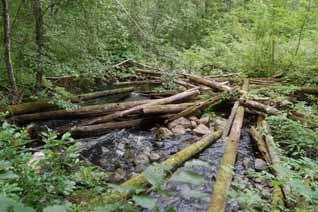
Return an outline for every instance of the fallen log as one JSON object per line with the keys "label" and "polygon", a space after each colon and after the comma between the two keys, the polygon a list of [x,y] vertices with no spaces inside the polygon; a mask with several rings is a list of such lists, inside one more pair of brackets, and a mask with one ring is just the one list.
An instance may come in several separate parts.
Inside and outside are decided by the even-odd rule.
{"label": "fallen log", "polygon": [[247,100],[241,99],[240,101],[241,105],[257,110],[258,110],[267,114],[273,115],[277,115],[279,112],[279,110],[271,106],[260,103],[256,101],[251,100]]}
{"label": "fallen log", "polygon": [[192,96],[197,95],[200,93],[198,89],[196,87],[195,89],[191,89],[175,95],[161,99],[153,100],[152,102],[137,106],[127,110],[116,112],[116,113],[100,117],[99,117],[88,122],[81,123],[80,126],[90,125],[100,123],[111,121],[128,115],[140,112],[142,112],[144,108],[145,108],[152,105],[162,105],[167,104],[181,100]]}
{"label": "fallen log", "polygon": [[85,126],[76,127],[70,130],[72,135],[77,137],[88,136],[98,136],[104,134],[113,129],[119,129],[135,127],[139,125],[142,121],[142,119],[133,119],[135,120],[131,120],[112,122],[104,123],[95,125]]}
{"label": "fallen log", "polygon": [[[57,108],[57,106],[52,103],[45,101],[40,100],[40,101],[19,104],[17,105],[11,105],[6,108],[2,109],[0,109],[0,112],[4,112],[9,111],[10,114],[13,115],[25,114],[43,111],[46,110]],[[72,102],[76,102],[88,100],[106,96],[113,95],[130,92],[134,90],[134,88],[130,87],[128,88],[122,88],[110,90],[95,92],[84,94],[83,94],[76,96],[75,95],[65,100],[71,100]]]}
{"label": "fallen log", "polygon": [[222,141],[225,141],[231,129],[233,122],[234,119],[237,112],[237,110],[239,106],[239,101],[236,101],[233,106],[231,112],[231,113],[228,119],[222,135]]}
{"label": "fallen log", "polygon": [[173,90],[167,90],[165,91],[141,91],[141,95],[146,96],[152,98],[159,98],[166,97],[170,96],[175,95],[180,92]]}
{"label": "fallen log", "polygon": [[[268,146],[266,142],[260,132],[254,127],[252,127],[249,132],[252,137],[256,142],[258,149],[261,154],[263,159],[268,163],[266,164],[273,164],[271,157],[271,156],[268,150]],[[284,203],[284,197],[280,186],[274,185],[274,189],[272,197],[272,203],[271,205],[273,209],[277,209],[280,204],[283,203]]]}
{"label": "fallen log", "polygon": [[152,84],[155,85],[159,85],[163,83],[162,80],[144,80],[142,81],[134,81],[122,82],[118,82],[111,84],[114,86],[131,86],[146,85]]}
{"label": "fallen log", "polygon": [[[236,113],[228,139],[226,140],[226,144],[223,157],[220,166],[218,170],[210,203],[207,212],[221,212],[225,211],[226,207],[227,194],[230,188],[232,182],[233,174],[233,168],[235,164],[239,141],[244,118],[244,106],[239,106]],[[247,93],[248,87],[248,80],[244,80],[243,90]],[[242,97],[242,99],[245,98],[246,93]]]}
{"label": "fallen log", "polygon": [[186,88],[186,89],[197,88],[195,87],[199,87],[188,82],[181,80],[174,80],[175,83],[180,85]]}
{"label": "fallen log", "polygon": [[16,105],[10,105],[6,108],[2,108],[1,107],[0,112],[4,112],[8,111],[10,114],[11,115],[15,115],[31,113],[44,110],[57,108],[57,106],[46,101],[36,101],[34,102],[24,103]]}
{"label": "fallen log", "polygon": [[[202,151],[209,146],[215,141],[220,138],[222,133],[220,130],[214,133],[205,137],[193,144],[185,148],[179,152],[171,156],[161,164],[167,167],[167,173],[171,172],[177,168],[185,162],[190,159],[194,156]],[[96,198],[91,201],[94,205],[98,205],[107,204],[120,201],[127,199],[131,196],[131,193],[126,192],[112,191],[112,192],[100,196]],[[150,185],[145,176],[144,173],[142,173],[119,185],[123,188],[134,187],[143,188]]]}
{"label": "fallen log", "polygon": [[302,87],[300,88],[299,88],[297,92],[309,94],[316,95],[318,95],[318,87]]}
{"label": "fallen log", "polygon": [[142,101],[135,101],[119,103],[112,103],[99,105],[85,106],[82,107],[78,109],[66,110],[59,110],[44,112],[35,113],[19,115],[15,116],[10,119],[8,119],[12,122],[19,123],[19,124],[34,121],[40,121],[52,119],[57,119],[80,118],[85,118],[94,117],[111,113],[122,110],[125,110],[134,107],[138,105],[149,103],[154,100],[144,100]]}
{"label": "fallen log", "polygon": [[192,81],[196,83],[198,83],[212,88],[217,90],[224,91],[230,91],[233,89],[230,87],[217,82],[210,80],[205,79],[201,77],[193,75],[188,75],[186,74],[185,76]]}
{"label": "fallen log", "polygon": [[[261,118],[260,117],[257,123],[258,127],[258,128],[262,129],[264,140],[266,143],[267,149],[270,156],[271,162],[273,166],[274,173],[278,179],[282,179],[282,178],[285,174],[286,173],[282,173],[282,169],[279,168],[281,164],[281,159],[276,147],[275,146],[274,139],[271,134],[269,126],[265,119]],[[283,184],[282,186],[281,184],[281,189],[284,197],[285,203],[287,207],[291,207],[293,204],[289,201],[288,197],[291,197],[291,189],[287,186]]]}
{"label": "fallen log", "polygon": [[180,104],[161,105],[152,105],[148,106],[143,109],[143,113],[148,114],[159,114],[172,113],[176,113],[186,109],[186,108],[190,107],[194,105],[194,103],[182,103]]}
{"label": "fallen log", "polygon": [[134,89],[133,87],[129,87],[127,88],[121,88],[110,90],[100,91],[84,94],[78,95],[70,98],[70,99],[72,102],[76,102],[85,101],[98,98],[103,97],[120,94],[129,93],[135,90]]}
{"label": "fallen log", "polygon": [[223,98],[224,94],[219,94],[219,95],[203,102],[196,103],[196,104],[192,106],[185,109],[179,113],[173,116],[166,121],[167,123],[182,117],[186,117],[191,115],[197,111],[200,110],[207,108],[209,106],[214,106],[221,103],[223,100]]}

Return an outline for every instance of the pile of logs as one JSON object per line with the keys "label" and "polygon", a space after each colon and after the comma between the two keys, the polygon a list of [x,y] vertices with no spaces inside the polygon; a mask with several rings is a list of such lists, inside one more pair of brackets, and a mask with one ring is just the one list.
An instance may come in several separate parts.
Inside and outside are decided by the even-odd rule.
{"label": "pile of logs", "polygon": [[[111,85],[112,89],[77,95],[72,95],[67,99],[74,103],[82,105],[78,108],[74,109],[61,109],[50,102],[43,101],[39,101],[10,106],[0,111],[9,111],[7,121],[20,125],[27,125],[31,123],[40,123],[55,120],[65,120],[65,123],[51,128],[62,134],[68,131],[75,137],[89,137],[102,135],[114,129],[128,128],[139,126],[147,121],[160,121],[166,124],[181,117],[188,117],[209,107],[219,105],[225,102],[238,101],[239,104],[247,108],[247,112],[259,114],[278,114],[279,110],[271,106],[255,100],[249,100],[246,96],[246,91],[239,89],[240,81],[220,81],[232,74],[210,77],[203,77],[191,74],[178,74],[173,79],[169,79],[163,71],[139,64],[130,60],[128,60],[114,66],[114,68],[118,69],[130,67],[135,67],[135,80],[124,81],[120,77]],[[142,100],[128,101],[90,105],[85,105],[85,101],[111,96],[124,94],[128,96],[132,91],[146,98]],[[159,91],[151,89],[141,91],[140,86],[145,84],[155,86],[161,85],[168,82],[175,82],[175,90],[167,90],[163,89]],[[259,82],[260,80],[252,79],[251,82]],[[275,79],[271,80],[267,79],[267,82],[278,81]],[[238,99],[242,95],[246,97]]]}

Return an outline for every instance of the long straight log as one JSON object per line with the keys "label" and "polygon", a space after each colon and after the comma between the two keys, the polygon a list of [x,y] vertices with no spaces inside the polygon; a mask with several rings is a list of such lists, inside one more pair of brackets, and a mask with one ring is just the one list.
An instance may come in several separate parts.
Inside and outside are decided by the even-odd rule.
{"label": "long straight log", "polygon": [[[185,162],[190,159],[194,156],[202,151],[209,146],[215,141],[221,137],[222,133],[220,130],[216,132],[207,136],[193,144],[185,148],[179,152],[171,156],[161,164],[168,168],[167,172],[171,172],[177,168]],[[95,198],[92,202],[96,204],[96,205],[107,204],[120,201],[129,198],[131,194],[127,192],[112,191],[110,194],[101,195],[100,197]],[[145,176],[144,173],[142,173],[119,185],[123,188],[134,187],[146,187],[150,185]]]}
{"label": "long straight log", "polygon": [[298,92],[303,93],[311,94],[316,95],[318,95],[318,87],[302,87],[298,89]]}
{"label": "long straight log", "polygon": [[110,122],[101,124],[86,126],[77,127],[71,130],[71,134],[75,136],[88,136],[86,135],[92,136],[96,136],[104,134],[110,130],[114,129],[118,129],[129,128],[137,126],[142,122],[142,119],[137,119],[133,120],[123,121],[114,122]]}
{"label": "long straight log", "polygon": [[253,109],[258,110],[267,114],[273,115],[277,115],[279,112],[279,110],[271,106],[260,103],[256,101],[250,100],[240,100],[240,103],[245,106]]}
{"label": "long straight log", "polygon": [[230,87],[217,82],[210,80],[208,80],[204,78],[198,76],[192,75],[186,75],[186,77],[190,79],[192,81],[212,88],[220,91],[230,91],[233,89]]}
{"label": "long straight log", "polygon": [[11,115],[15,115],[31,113],[38,111],[41,111],[49,109],[57,108],[58,107],[53,104],[49,103],[46,101],[36,101],[34,102],[24,103],[16,105],[10,105],[6,108],[2,108],[1,107],[0,112],[4,112],[8,111]]}
{"label": "long straight log", "polygon": [[[268,146],[261,133],[254,127],[253,126],[250,130],[250,133],[252,137],[256,142],[258,149],[262,156],[268,164],[274,165],[273,164],[270,153],[269,154]],[[280,186],[275,185],[272,197],[272,203],[271,205],[273,210],[277,209],[280,204],[280,203],[284,203],[284,196],[282,190]]]}
{"label": "long straight log", "polygon": [[[280,155],[276,148],[274,143],[274,139],[271,134],[269,126],[265,119],[261,118],[260,118],[257,123],[259,128],[263,130],[264,134],[264,140],[266,143],[268,152],[270,156],[274,171],[275,174],[278,179],[282,179],[282,176],[284,176],[284,172],[283,174],[280,168],[279,170],[280,163],[281,165],[281,160]],[[284,197],[286,206],[288,207],[292,206],[292,204],[288,199],[291,195],[291,191],[289,187],[285,185],[281,185],[281,189]]]}
{"label": "long straight log", "polygon": [[153,100],[152,102],[137,106],[127,110],[116,112],[116,113],[100,117],[99,117],[88,122],[81,123],[80,126],[86,125],[90,125],[100,123],[111,121],[128,115],[140,112],[142,112],[144,108],[145,108],[152,105],[162,105],[167,104],[181,100],[192,96],[197,95],[200,93],[198,89],[197,88],[188,90],[176,95],[161,99]]}
{"label": "long straight log", "polygon": [[[11,105],[6,108],[2,109],[0,109],[0,112],[4,112],[9,111],[10,114],[13,115],[27,114],[41,111],[46,110],[57,108],[57,106],[47,101],[43,101],[41,100],[39,101],[19,104],[17,105]],[[68,99],[72,101],[72,102],[76,102],[88,100],[106,96],[113,95],[130,92],[134,90],[135,89],[131,87],[129,88],[122,88],[110,90],[95,92],[84,94],[79,95],[77,96],[73,96]]]}
{"label": "long straight log", "polygon": [[[237,153],[240,136],[244,118],[244,106],[239,106],[236,113],[228,139],[227,138],[224,154],[220,166],[218,170],[210,203],[207,212],[221,212],[225,211],[226,206],[227,194],[230,188],[232,182],[233,174],[233,168],[235,164]],[[247,93],[248,87],[248,80],[244,80],[243,90]],[[241,97],[245,99],[245,96]]]}
{"label": "long straight log", "polygon": [[178,104],[160,105],[154,105],[148,106],[143,109],[143,113],[148,114],[157,114],[172,113],[176,113],[185,110],[185,109],[194,105],[194,103],[180,103],[182,104]]}
{"label": "long straight log", "polygon": [[141,81],[135,81],[121,82],[117,82],[112,85],[114,86],[132,86],[145,85],[152,84],[157,85],[162,84],[162,80],[145,80]]}
{"label": "long straight log", "polygon": [[138,105],[145,104],[150,102],[154,100],[144,100],[142,101],[135,101],[119,103],[113,103],[97,105],[88,106],[84,106],[78,109],[68,110],[58,110],[45,112],[26,114],[15,116],[10,120],[17,123],[25,123],[33,121],[40,121],[52,119],[56,119],[79,118],[85,118],[94,117],[111,113],[122,110],[125,110],[134,107]]}
{"label": "long straight log", "polygon": [[177,114],[168,119],[167,122],[170,122],[177,119],[182,117],[186,117],[191,115],[197,111],[200,110],[207,108],[209,106],[214,106],[222,102],[222,100],[223,94],[221,94],[208,100],[203,102],[200,102],[196,104],[191,107],[189,107]]}
{"label": "long straight log", "polygon": [[128,93],[134,91],[134,89],[133,87],[130,87],[126,88],[121,88],[110,90],[100,91],[84,94],[83,94],[76,96],[70,98],[70,99],[72,102],[76,102],[85,101],[102,97],[114,95]]}

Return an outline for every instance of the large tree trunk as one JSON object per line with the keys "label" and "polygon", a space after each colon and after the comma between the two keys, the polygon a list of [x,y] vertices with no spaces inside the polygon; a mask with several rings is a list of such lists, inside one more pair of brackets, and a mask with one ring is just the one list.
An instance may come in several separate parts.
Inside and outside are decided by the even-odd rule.
{"label": "large tree trunk", "polygon": [[4,42],[4,54],[5,60],[8,76],[11,86],[14,96],[16,96],[17,98],[18,92],[15,78],[14,73],[11,56],[11,47],[10,28],[9,9],[8,0],[2,0],[3,8],[3,22]]}
{"label": "large tree trunk", "polygon": [[36,86],[37,88],[41,88],[43,84],[43,77],[44,69],[43,65],[44,45],[44,29],[42,12],[41,5],[41,0],[34,0],[34,8],[35,24],[36,42],[37,48],[36,69],[37,67],[36,74]]}

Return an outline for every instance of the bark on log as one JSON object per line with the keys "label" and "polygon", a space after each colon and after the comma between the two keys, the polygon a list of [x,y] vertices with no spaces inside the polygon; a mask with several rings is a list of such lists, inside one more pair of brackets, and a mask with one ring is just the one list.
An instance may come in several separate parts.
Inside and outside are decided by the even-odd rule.
{"label": "bark on log", "polygon": [[257,110],[258,110],[267,114],[273,115],[277,115],[279,112],[279,110],[271,106],[260,103],[256,101],[250,100],[240,100],[241,105]]}
{"label": "bark on log", "polygon": [[186,88],[186,89],[197,88],[195,87],[199,87],[188,82],[181,80],[174,80],[175,83],[180,85]]}
{"label": "bark on log", "polygon": [[210,99],[206,101],[197,103],[191,107],[189,107],[177,114],[168,119],[167,122],[170,122],[177,119],[182,117],[186,117],[191,115],[197,111],[200,110],[204,109],[210,106],[214,106],[222,102],[223,93],[219,95]]}
{"label": "bark on log", "polygon": [[125,110],[134,107],[138,105],[149,103],[154,100],[144,100],[142,101],[135,101],[119,103],[113,103],[97,105],[87,106],[82,107],[78,109],[68,110],[59,110],[44,112],[35,113],[19,115],[18,116],[14,116],[11,120],[17,123],[25,123],[33,121],[40,121],[52,119],[57,119],[80,118],[86,118],[99,116],[122,110]]}
{"label": "bark on log", "polygon": [[[279,167],[281,163],[281,161],[279,153],[276,147],[275,148],[274,138],[272,137],[268,123],[263,118],[259,118],[259,119],[257,123],[258,127],[263,130],[264,141],[266,142],[268,153],[269,153],[272,164],[273,165],[274,173],[278,179],[282,179],[282,175],[283,177],[285,175]],[[282,186],[281,184],[281,189],[284,197],[285,203],[287,207],[291,207],[292,203],[289,201],[288,197],[291,197],[291,191],[289,187],[283,184]]]}
{"label": "bark on log", "polygon": [[[9,111],[10,114],[13,115],[27,114],[56,108],[58,107],[53,104],[48,102],[40,100],[40,101],[19,104],[17,105],[11,105],[6,108],[4,108],[0,109],[0,112],[4,112]],[[76,96],[70,97],[71,102],[76,102],[88,100],[106,96],[113,95],[130,92],[134,90],[135,89],[131,87],[129,88],[122,88],[110,90],[96,92],[84,94]]]}
{"label": "bark on log", "polygon": [[73,97],[72,96],[70,100],[73,102],[76,102],[85,101],[98,98],[107,96],[120,94],[127,93],[134,91],[134,89],[133,87],[129,87],[127,88],[121,88],[110,90],[100,91],[89,93],[78,95]]}
{"label": "bark on log", "polygon": [[194,103],[182,103],[180,104],[161,105],[154,105],[148,106],[143,109],[143,112],[146,114],[158,114],[173,113],[177,113],[186,109],[194,105]]}
{"label": "bark on log", "polygon": [[214,81],[205,79],[201,77],[193,75],[186,75],[186,77],[190,79],[192,81],[197,83],[202,84],[217,90],[222,91],[230,91],[232,90],[231,87],[224,85]]}
{"label": "bark on log", "polygon": [[311,94],[316,95],[318,95],[318,87],[303,87],[299,89],[298,92],[303,93]]}
{"label": "bark on log", "polygon": [[15,115],[31,113],[44,110],[56,108],[57,107],[53,104],[49,103],[45,101],[36,101],[34,102],[24,103],[16,105],[10,105],[6,108],[4,108],[0,109],[0,112],[4,112],[8,111],[10,114],[11,115]]}
{"label": "bark on log", "polygon": [[131,86],[146,85],[152,84],[154,85],[158,85],[162,84],[162,80],[144,80],[142,81],[133,81],[123,82],[119,82],[113,83],[113,86]]}
{"label": "bark on log", "polygon": [[120,129],[134,127],[140,125],[140,124],[142,121],[142,119],[136,119],[134,120],[123,121],[115,122],[110,122],[101,124],[86,126],[76,127],[73,129],[71,129],[71,133],[72,135],[77,137],[80,136],[96,136],[104,134],[109,131],[113,129]]}
{"label": "bark on log", "polygon": [[[268,164],[273,164],[271,157],[271,156],[268,150],[268,146],[266,142],[261,134],[255,127],[252,127],[249,131],[252,137],[256,142],[258,149],[262,156]],[[280,186],[275,185],[274,188],[273,194],[272,203],[271,205],[273,209],[277,209],[280,204],[283,203],[284,203],[284,196],[282,190]]]}
{"label": "bark on log", "polygon": [[[227,140],[223,157],[219,168],[217,174],[213,192],[209,205],[208,212],[221,212],[225,211],[226,206],[227,194],[230,188],[233,176],[233,168],[235,164],[238,147],[242,127],[244,118],[244,106],[239,106],[233,122],[230,134]],[[243,90],[247,93],[248,87],[248,80],[244,80]],[[245,98],[244,94],[242,98]]]}
{"label": "bark on log", "polygon": [[[214,133],[205,137],[199,141],[185,148],[179,152],[171,156],[161,164],[169,168],[168,169],[167,172],[170,172],[174,170],[191,158],[202,151],[209,146],[215,141],[220,138],[222,133],[220,130]],[[92,200],[94,205],[98,205],[107,204],[120,201],[121,200],[128,199],[132,193],[113,191],[109,194],[105,194]],[[137,187],[145,187],[149,185],[149,183],[143,173],[142,173],[119,185],[123,188],[132,187],[130,186]]]}
{"label": "bark on log", "polygon": [[145,108],[152,105],[162,105],[167,104],[193,96],[199,94],[199,90],[196,88],[197,89],[192,89],[188,90],[176,95],[161,99],[153,100],[152,102],[137,106],[127,110],[116,112],[116,113],[100,117],[99,117],[88,122],[81,123],[80,126],[90,125],[100,123],[111,121],[128,115],[140,112],[142,112],[144,108]]}

